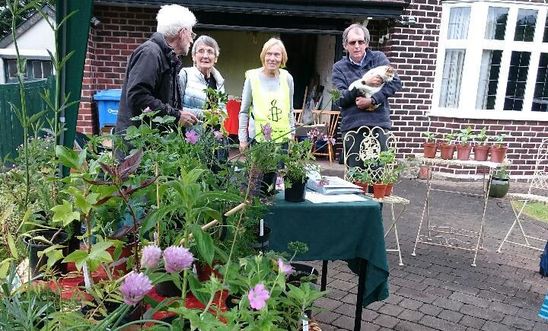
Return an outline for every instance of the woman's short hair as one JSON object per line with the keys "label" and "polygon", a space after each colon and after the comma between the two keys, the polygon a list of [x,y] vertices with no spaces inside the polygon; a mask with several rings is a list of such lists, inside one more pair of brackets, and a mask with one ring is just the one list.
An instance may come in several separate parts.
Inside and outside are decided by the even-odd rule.
{"label": "woman's short hair", "polygon": [[281,67],[285,67],[286,63],[287,63],[288,57],[286,49],[283,43],[280,39],[272,37],[263,46],[260,56],[261,62],[264,67],[265,63],[266,54],[268,50],[274,46],[278,46],[281,48],[282,54]]}
{"label": "woman's short hair", "polygon": [[182,28],[191,28],[195,25],[197,21],[195,16],[188,8],[178,5],[175,4],[171,5],[166,5],[162,6],[157,15],[157,32],[158,32],[169,38],[175,37],[179,33]]}
{"label": "woman's short hair", "polygon": [[370,43],[370,34],[367,28],[361,24],[357,23],[354,23],[345,29],[342,36],[342,43],[344,48],[347,45],[348,41],[348,35],[351,30],[357,29],[362,30],[364,34],[364,38],[367,45]]}
{"label": "woman's short hair", "polygon": [[205,35],[202,35],[196,39],[193,44],[192,49],[192,55],[195,55],[197,50],[199,46],[204,45],[208,46],[213,48],[215,52],[215,56],[218,57],[220,53],[220,49],[215,39],[209,36]]}

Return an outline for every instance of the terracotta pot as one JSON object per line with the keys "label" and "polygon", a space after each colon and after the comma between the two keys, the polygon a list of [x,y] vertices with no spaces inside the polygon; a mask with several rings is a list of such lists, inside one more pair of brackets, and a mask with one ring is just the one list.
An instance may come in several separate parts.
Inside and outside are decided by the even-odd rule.
{"label": "terracotta pot", "polygon": [[387,184],[386,187],[385,192],[385,196],[390,196],[392,194],[393,186],[395,184],[391,183],[389,184]]}
{"label": "terracotta pot", "polygon": [[502,163],[504,160],[506,156],[507,147],[505,146],[501,147],[493,146],[491,148],[491,162],[500,163]]}
{"label": "terracotta pot", "polygon": [[374,184],[373,185],[373,194],[374,198],[378,199],[382,199],[385,195],[386,189],[386,184],[376,183]]}
{"label": "terracotta pot", "polygon": [[489,151],[490,147],[487,145],[477,145],[475,146],[474,147],[474,159],[477,161],[487,161],[489,155]]}
{"label": "terracotta pot", "polygon": [[441,154],[441,158],[445,160],[452,160],[454,157],[455,145],[451,144],[441,144],[440,147]]}
{"label": "terracotta pot", "polygon": [[431,170],[428,166],[424,165],[421,165],[419,168],[418,179],[430,179],[431,177]]}
{"label": "terracotta pot", "polygon": [[353,183],[356,185],[360,186],[361,189],[363,193],[367,193],[368,191],[368,183],[358,182],[360,181],[354,181]]}
{"label": "terracotta pot", "polygon": [[423,147],[424,152],[424,157],[429,158],[435,158],[437,150],[437,144],[434,142],[424,142]]}
{"label": "terracotta pot", "polygon": [[457,148],[457,159],[460,160],[469,160],[472,147],[472,146],[468,144],[466,145],[460,145],[460,144],[456,146]]}

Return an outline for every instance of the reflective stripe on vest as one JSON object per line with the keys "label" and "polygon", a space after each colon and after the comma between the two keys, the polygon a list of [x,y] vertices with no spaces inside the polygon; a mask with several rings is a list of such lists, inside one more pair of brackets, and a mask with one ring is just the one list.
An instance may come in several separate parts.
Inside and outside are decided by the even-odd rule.
{"label": "reflective stripe on vest", "polygon": [[246,74],[250,80],[252,93],[252,107],[251,111],[254,119],[256,136],[255,140],[260,142],[264,140],[261,127],[269,123],[272,128],[272,140],[283,136],[282,141],[288,140],[290,128],[289,121],[290,108],[289,91],[289,87],[287,81],[287,71],[280,69],[280,74],[278,78],[280,83],[278,91],[264,91],[261,87],[259,76],[262,69],[258,70],[249,70]]}

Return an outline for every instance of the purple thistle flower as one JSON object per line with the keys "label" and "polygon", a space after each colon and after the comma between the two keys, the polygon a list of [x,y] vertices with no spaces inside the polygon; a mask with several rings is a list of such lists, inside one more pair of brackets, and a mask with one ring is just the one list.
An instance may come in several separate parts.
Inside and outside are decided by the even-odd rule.
{"label": "purple thistle flower", "polygon": [[165,264],[165,270],[168,272],[178,273],[185,269],[190,267],[194,260],[192,253],[187,249],[181,246],[171,246],[166,249],[165,250],[163,255]]}
{"label": "purple thistle flower", "polygon": [[259,283],[253,288],[249,291],[248,296],[251,308],[256,309],[254,310],[259,310],[263,309],[266,305],[266,301],[270,298],[270,294],[263,284]]}
{"label": "purple thistle flower", "polygon": [[196,144],[199,138],[199,134],[195,131],[193,130],[191,130],[185,133],[185,139],[188,143],[192,144]]}
{"label": "purple thistle flower", "polygon": [[291,264],[287,264],[280,258],[278,258],[278,265],[279,271],[280,271],[286,275],[290,275],[291,274],[295,271]]}
{"label": "purple thistle flower", "polygon": [[156,268],[161,257],[162,253],[161,249],[157,246],[153,244],[152,244],[143,248],[141,260],[141,265],[145,267],[146,268]]}
{"label": "purple thistle flower", "polygon": [[151,282],[149,278],[143,273],[136,273],[132,271],[128,274],[123,283],[120,287],[120,291],[122,294],[124,302],[129,305],[135,305],[141,301],[144,297],[153,287]]}
{"label": "purple thistle flower", "polygon": [[261,126],[262,131],[264,139],[267,141],[273,140],[272,139],[272,128],[269,122],[263,126]]}

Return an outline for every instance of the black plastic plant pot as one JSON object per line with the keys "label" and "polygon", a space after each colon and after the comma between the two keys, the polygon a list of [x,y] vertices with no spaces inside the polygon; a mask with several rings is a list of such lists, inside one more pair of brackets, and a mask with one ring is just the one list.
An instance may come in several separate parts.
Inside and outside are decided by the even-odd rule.
{"label": "black plastic plant pot", "polygon": [[284,193],[285,193],[285,200],[291,202],[301,202],[305,201],[305,196],[306,180],[304,180],[304,182],[299,181],[291,184],[291,187],[287,188],[286,186]]}
{"label": "black plastic plant pot", "polygon": [[260,191],[262,196],[271,196],[275,194],[276,194],[276,186],[277,172],[269,172],[263,174],[261,182],[261,191]]}
{"label": "black plastic plant pot", "polygon": [[[43,255],[40,258],[39,253],[47,249],[52,244],[35,239],[39,236],[43,237],[54,244],[65,245],[67,244],[69,238],[67,233],[61,230],[42,230],[33,233],[33,238],[26,237],[22,240],[27,244],[29,252],[29,266],[31,275],[33,278],[40,274],[41,270],[47,263],[47,256]],[[66,264],[59,261],[57,261],[52,268],[55,272],[62,273],[66,273]],[[65,246],[63,249],[63,255],[66,256],[68,250]]]}

